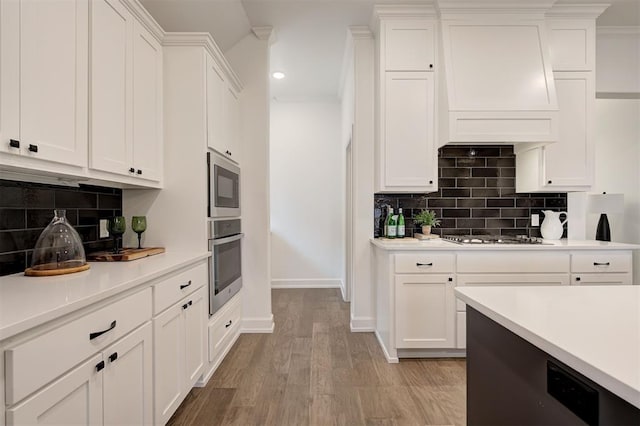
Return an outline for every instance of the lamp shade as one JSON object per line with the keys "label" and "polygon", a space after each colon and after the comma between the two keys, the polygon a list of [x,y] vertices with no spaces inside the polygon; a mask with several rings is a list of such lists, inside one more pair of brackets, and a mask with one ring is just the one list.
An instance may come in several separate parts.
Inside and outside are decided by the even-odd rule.
{"label": "lamp shade", "polygon": [[611,194],[603,193],[601,194],[590,194],[588,198],[588,210],[590,213],[605,214],[609,214],[622,213],[624,210],[624,194]]}

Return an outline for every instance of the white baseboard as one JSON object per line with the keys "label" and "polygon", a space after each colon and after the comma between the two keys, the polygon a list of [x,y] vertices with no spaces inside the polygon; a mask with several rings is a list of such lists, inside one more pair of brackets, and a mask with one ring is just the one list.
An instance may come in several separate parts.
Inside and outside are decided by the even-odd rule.
{"label": "white baseboard", "polygon": [[259,318],[243,318],[242,321],[241,333],[273,333],[275,325],[273,319],[272,313],[269,317]]}
{"label": "white baseboard", "polygon": [[355,317],[351,316],[350,327],[351,332],[371,332],[375,331],[375,318],[371,317]]}
{"label": "white baseboard", "polygon": [[341,285],[340,287],[342,299],[345,302],[350,302],[346,296],[346,290],[344,285]]}
{"label": "white baseboard", "polygon": [[342,288],[342,279],[273,279],[271,282],[271,289],[294,288]]}
{"label": "white baseboard", "polygon": [[399,358],[396,356],[391,356],[388,352],[385,346],[382,341],[381,337],[377,331],[374,332],[374,333],[376,337],[386,359],[388,363],[399,363]]}

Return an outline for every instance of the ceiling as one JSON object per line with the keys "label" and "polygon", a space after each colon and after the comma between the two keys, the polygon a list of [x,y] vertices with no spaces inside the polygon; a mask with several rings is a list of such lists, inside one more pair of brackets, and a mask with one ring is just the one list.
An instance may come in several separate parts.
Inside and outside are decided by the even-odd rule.
{"label": "ceiling", "polygon": [[[275,28],[276,40],[271,49],[271,69],[285,72],[287,76],[284,80],[272,80],[272,97],[281,100],[337,100],[348,25],[369,25],[374,4],[432,3],[424,0],[209,0],[140,0],[143,5],[166,31],[197,31],[210,32],[222,50],[226,51],[251,32],[251,27],[271,25]],[[597,26],[640,26],[640,0],[559,0],[559,3],[610,3],[611,5],[597,20]]]}

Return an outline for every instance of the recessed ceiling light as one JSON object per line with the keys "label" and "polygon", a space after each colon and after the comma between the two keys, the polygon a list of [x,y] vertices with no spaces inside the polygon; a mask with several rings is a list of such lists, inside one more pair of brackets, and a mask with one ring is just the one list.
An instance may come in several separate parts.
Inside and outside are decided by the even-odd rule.
{"label": "recessed ceiling light", "polygon": [[272,77],[279,80],[285,78],[285,74],[283,72],[277,71],[272,73]]}

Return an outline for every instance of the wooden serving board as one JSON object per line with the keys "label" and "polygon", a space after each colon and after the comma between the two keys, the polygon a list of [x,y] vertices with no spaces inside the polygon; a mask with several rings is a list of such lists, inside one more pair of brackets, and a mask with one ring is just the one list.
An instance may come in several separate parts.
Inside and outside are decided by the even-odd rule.
{"label": "wooden serving board", "polygon": [[114,255],[113,251],[106,251],[90,253],[87,256],[87,260],[94,261],[130,261],[166,252],[164,247],[154,247],[152,248],[144,248],[140,249],[134,248],[123,248],[120,253]]}
{"label": "wooden serving board", "polygon": [[46,276],[54,276],[68,274],[85,271],[91,268],[89,264],[85,264],[80,266],[65,268],[54,269],[54,268],[49,269],[27,268],[24,275],[29,276],[41,277]]}

